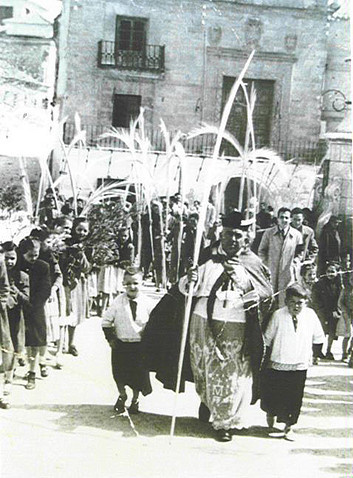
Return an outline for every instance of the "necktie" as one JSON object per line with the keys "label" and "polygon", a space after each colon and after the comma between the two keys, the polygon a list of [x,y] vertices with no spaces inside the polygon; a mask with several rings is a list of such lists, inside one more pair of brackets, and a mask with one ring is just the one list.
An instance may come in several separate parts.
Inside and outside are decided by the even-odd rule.
{"label": "necktie", "polygon": [[137,305],[136,301],[135,301],[131,299],[129,301],[132,314],[133,319],[135,322],[136,318],[136,313]]}
{"label": "necktie", "polygon": [[298,321],[297,316],[293,315],[292,318],[293,323],[295,331],[297,331],[297,329]]}

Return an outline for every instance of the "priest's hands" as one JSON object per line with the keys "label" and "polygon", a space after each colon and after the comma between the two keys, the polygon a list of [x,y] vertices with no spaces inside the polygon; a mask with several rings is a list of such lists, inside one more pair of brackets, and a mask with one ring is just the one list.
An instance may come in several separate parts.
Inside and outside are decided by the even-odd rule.
{"label": "priest's hands", "polygon": [[198,266],[194,266],[189,269],[187,273],[188,282],[190,283],[192,282],[197,283],[199,278],[198,271]]}

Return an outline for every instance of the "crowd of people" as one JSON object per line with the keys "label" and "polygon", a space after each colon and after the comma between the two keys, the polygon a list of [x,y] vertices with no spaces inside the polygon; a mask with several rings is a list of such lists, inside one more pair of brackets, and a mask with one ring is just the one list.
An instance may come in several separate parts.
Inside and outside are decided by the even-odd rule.
{"label": "crowd of people", "polygon": [[[17,244],[8,241],[1,244],[0,271],[0,334],[4,380],[0,408],[7,408],[16,367],[28,366],[25,389],[35,389],[37,373],[44,377],[48,376],[47,345],[54,349],[56,369],[63,369],[63,353],[79,356],[75,341],[76,328],[93,313],[101,317],[103,330],[112,351],[112,370],[119,394],[113,409],[119,414],[126,411],[127,385],[133,390],[129,413],[138,413],[140,392],[145,395],[152,392],[148,372],[153,371],[166,388],[174,389],[185,303],[191,283],[194,297],[182,379],[193,380],[200,399],[199,419],[211,422],[219,441],[231,441],[233,431],[247,426],[246,419],[250,405],[260,399],[269,427],[273,428],[276,421],[285,424],[284,437],[293,439],[293,426],[299,417],[308,366],[324,360],[334,360],[332,345],[337,336],[343,337],[341,359],[353,368],[352,333],[353,278],[347,252],[342,250],[338,218],[332,215],[317,239],[309,212],[299,208],[280,207],[275,218],[272,207],[261,202],[257,216],[244,216],[234,208],[218,218],[210,196],[204,222],[198,266],[193,264],[196,236],[199,225],[200,201],[187,204],[179,193],[163,200],[159,198],[143,205],[127,201],[123,196],[85,208],[85,201],[79,198],[66,200],[50,187],[46,192],[39,213],[40,223]],[[153,282],[157,290],[168,291],[155,306],[142,290],[143,281]]]}

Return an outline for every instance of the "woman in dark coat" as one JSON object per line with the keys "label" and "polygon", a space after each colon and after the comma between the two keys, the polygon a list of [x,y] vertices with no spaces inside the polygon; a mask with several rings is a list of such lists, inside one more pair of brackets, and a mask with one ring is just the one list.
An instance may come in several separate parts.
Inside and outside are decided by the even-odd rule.
{"label": "woman in dark coat", "polygon": [[[37,239],[26,238],[20,244],[19,249],[21,256],[20,265],[21,269],[29,275],[30,295],[29,302],[24,309],[25,329],[25,342],[29,363],[28,381],[26,385],[27,390],[35,389],[36,369],[38,365],[40,357],[44,357],[47,343],[47,330],[44,306],[51,293],[51,285],[49,264],[39,259],[40,247],[40,243]],[[45,364],[39,364],[44,370]]]}

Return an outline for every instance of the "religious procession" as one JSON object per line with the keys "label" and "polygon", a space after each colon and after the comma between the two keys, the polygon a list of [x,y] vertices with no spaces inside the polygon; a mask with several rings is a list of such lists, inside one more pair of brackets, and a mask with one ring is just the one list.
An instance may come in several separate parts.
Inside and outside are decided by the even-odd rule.
{"label": "religious procession", "polygon": [[[112,373],[119,395],[113,408],[119,415],[126,412],[127,386],[134,392],[128,410],[131,414],[139,412],[139,396],[152,393],[149,374],[152,370],[167,389],[182,391],[186,380],[194,382],[200,399],[199,420],[211,421],[217,441],[231,441],[233,430],[247,428],[246,418],[250,406],[260,400],[271,432],[276,422],[285,424],[284,438],[293,440],[293,427],[299,418],[308,366],[335,360],[331,348],[338,336],[343,336],[341,357],[335,357],[353,368],[352,339],[352,323],[353,277],[350,264],[350,254],[341,247],[338,218],[332,215],[316,240],[309,210],[280,207],[275,215],[271,206],[261,201],[259,213],[245,215],[237,208],[218,215],[211,194],[204,205],[203,218],[199,200],[190,205],[178,192],[169,198],[153,199],[150,204],[131,203],[121,196],[101,202],[88,209],[84,199],[63,198],[59,191],[48,188],[39,206],[39,223],[17,244],[9,240],[1,243],[1,311],[3,374],[1,409],[10,408],[11,389],[18,367],[28,367],[24,386],[29,392],[37,386],[36,377],[48,376],[47,347],[54,349],[57,370],[63,368],[63,353],[80,356],[75,341],[76,328],[93,314],[102,317],[102,328],[112,353]],[[162,296],[157,305],[144,293],[143,284],[149,281]],[[141,258],[137,264],[137,250]]]}
{"label": "religious procession", "polygon": [[[141,97],[133,87],[123,96],[114,85],[113,123],[99,132],[82,123],[79,107],[88,118],[83,92],[71,123],[67,116],[58,121],[54,98],[46,141],[32,140],[41,146],[35,168],[21,149],[21,140],[10,143],[19,172],[15,186],[0,186],[0,407],[4,416],[11,407],[14,388],[21,387],[23,400],[40,390],[53,374],[70,374],[70,363],[82,360],[78,335],[88,320],[96,319],[110,359],[106,364],[117,394],[111,397],[110,413],[119,421],[140,414],[146,396],[155,394],[155,382],[175,393],[175,410],[171,420],[170,437],[176,435],[177,400],[193,386],[198,398],[198,420],[207,426],[207,435],[224,444],[251,428],[251,408],[259,405],[267,426],[266,434],[294,443],[310,369],[338,365],[344,370],[353,368],[353,298],[351,178],[351,133],[347,133],[348,101],[338,110],[342,98],[330,87],[330,101],[341,115],[338,130],[326,137],[324,151],[310,147],[298,152],[278,140],[274,146],[268,138],[280,136],[282,110],[289,101],[289,79],[296,62],[297,35],[286,35],[285,52],[280,52],[276,73],[283,83],[280,89],[269,74],[264,81],[258,78],[261,62],[274,62],[275,53],[257,52],[263,29],[263,23],[249,16],[245,26],[246,49],[220,48],[223,27],[205,26],[215,11],[203,6],[203,88],[188,121],[180,114],[179,124],[191,125],[188,133],[170,130],[160,115],[156,136],[146,126],[158,104],[162,112],[167,94],[141,104]],[[99,40],[98,65],[101,69],[148,70],[148,87],[164,75],[164,48],[145,44],[148,23],[135,12],[133,16],[116,15],[116,34],[119,42],[131,43],[120,50],[107,40]],[[207,95],[215,87],[207,83],[207,60],[234,59],[232,70],[219,63],[216,72],[223,71],[221,109],[217,114],[207,106]],[[69,94],[58,94],[64,83],[57,82],[58,103],[72,100]],[[69,37],[69,17],[61,16],[61,30]],[[302,102],[291,127],[294,132],[305,108]],[[82,7],[75,4],[70,11],[74,19]],[[110,80],[119,84],[120,77],[107,77],[102,92]],[[136,45],[140,42],[150,53],[146,57]],[[273,101],[284,90],[282,104]],[[75,75],[66,78],[68,90]],[[11,19],[4,20],[11,34]],[[0,166],[6,179],[5,160]],[[127,77],[122,83],[137,82]],[[92,355],[92,362],[102,358]],[[292,111],[297,101],[292,98]]]}

